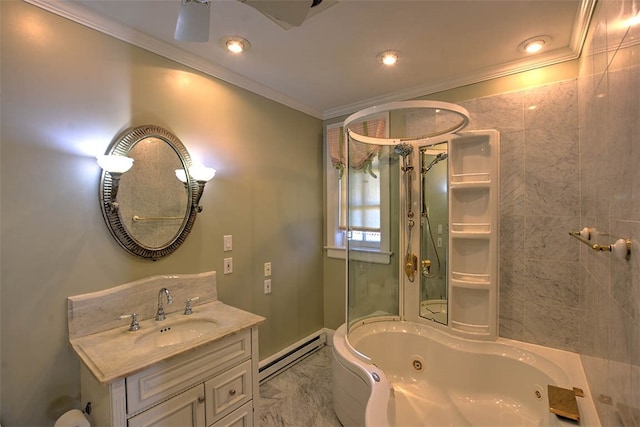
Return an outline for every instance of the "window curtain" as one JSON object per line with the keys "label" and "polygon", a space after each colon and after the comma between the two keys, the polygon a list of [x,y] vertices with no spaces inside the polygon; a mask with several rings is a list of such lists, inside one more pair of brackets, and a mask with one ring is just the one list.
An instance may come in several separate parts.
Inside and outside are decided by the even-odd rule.
{"label": "window curtain", "polygon": [[[350,141],[349,148],[349,170],[350,196],[352,200],[352,210],[350,214],[349,223],[351,229],[362,231],[380,231],[380,184],[377,178],[376,171],[378,167],[377,157],[380,151],[381,146],[362,143],[357,141]],[[343,127],[335,127],[328,130],[327,138],[330,158],[333,166],[338,172],[340,181],[339,227],[342,231],[347,229],[347,195],[346,180],[341,179],[346,168],[346,147]],[[383,117],[349,125],[351,130],[365,136],[383,138],[385,134],[386,121]]]}
{"label": "window curtain", "polygon": [[[376,177],[371,168],[372,161],[379,151],[381,146],[361,143],[357,141],[351,141],[349,147],[349,167],[353,169],[362,171]],[[329,154],[334,168],[338,170],[340,179],[342,177],[346,164],[346,145],[344,139],[344,127],[335,127],[328,130],[327,140],[329,147]],[[382,138],[384,135],[386,124],[386,119],[374,119],[350,125],[350,129],[359,134],[366,136]]]}

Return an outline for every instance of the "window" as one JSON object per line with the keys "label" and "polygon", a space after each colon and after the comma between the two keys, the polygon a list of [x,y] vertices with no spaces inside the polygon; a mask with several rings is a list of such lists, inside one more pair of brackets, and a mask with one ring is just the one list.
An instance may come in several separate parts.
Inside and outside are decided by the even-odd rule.
{"label": "window", "polygon": [[[389,263],[389,163],[385,155],[387,148],[350,140],[348,156],[350,164],[346,165],[347,149],[344,132],[341,124],[327,125],[326,134],[327,246],[328,256],[334,258],[345,258],[346,239],[349,239],[351,249],[356,251],[351,256],[361,253],[362,259],[383,263]],[[364,135],[384,138],[388,137],[388,113],[368,117],[366,121],[352,124],[356,132]],[[350,199],[350,209],[347,209],[347,193]],[[347,192],[347,181],[350,188]]]}

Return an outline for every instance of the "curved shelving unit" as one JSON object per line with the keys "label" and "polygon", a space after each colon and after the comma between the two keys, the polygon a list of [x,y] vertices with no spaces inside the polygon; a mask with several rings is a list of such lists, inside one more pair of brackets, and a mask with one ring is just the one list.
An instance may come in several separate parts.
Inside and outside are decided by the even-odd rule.
{"label": "curved shelving unit", "polygon": [[496,339],[498,334],[499,234],[499,133],[494,130],[465,132],[451,139],[449,147],[449,211],[451,227],[449,237],[450,259],[448,275],[449,279],[449,292],[450,328],[457,333],[475,338],[486,339]]}

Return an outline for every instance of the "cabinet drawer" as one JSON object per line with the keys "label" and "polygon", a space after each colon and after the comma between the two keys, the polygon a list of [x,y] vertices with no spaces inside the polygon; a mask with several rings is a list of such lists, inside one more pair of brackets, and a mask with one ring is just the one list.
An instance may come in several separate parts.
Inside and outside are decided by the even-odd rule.
{"label": "cabinet drawer", "polygon": [[206,419],[208,425],[215,423],[218,420],[236,409],[247,402],[252,399],[252,384],[251,359],[238,366],[215,377],[205,383],[206,409]]}
{"label": "cabinet drawer", "polygon": [[251,357],[251,347],[250,330],[239,333],[228,337],[197,350],[166,360],[155,365],[126,379],[127,403],[127,414],[130,416],[187,388],[210,377],[219,372]]}
{"label": "cabinet drawer", "polygon": [[253,423],[254,419],[253,414],[253,401],[248,402],[230,414],[224,417],[210,427],[253,427]]}

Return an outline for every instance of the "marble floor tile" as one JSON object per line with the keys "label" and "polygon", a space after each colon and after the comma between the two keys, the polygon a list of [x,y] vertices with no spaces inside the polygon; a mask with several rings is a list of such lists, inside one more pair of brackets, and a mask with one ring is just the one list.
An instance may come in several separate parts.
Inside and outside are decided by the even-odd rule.
{"label": "marble floor tile", "polygon": [[288,369],[260,385],[260,398],[258,404],[257,418],[259,427],[341,427],[333,408],[332,395],[331,360],[332,356],[331,347],[325,346]]}

